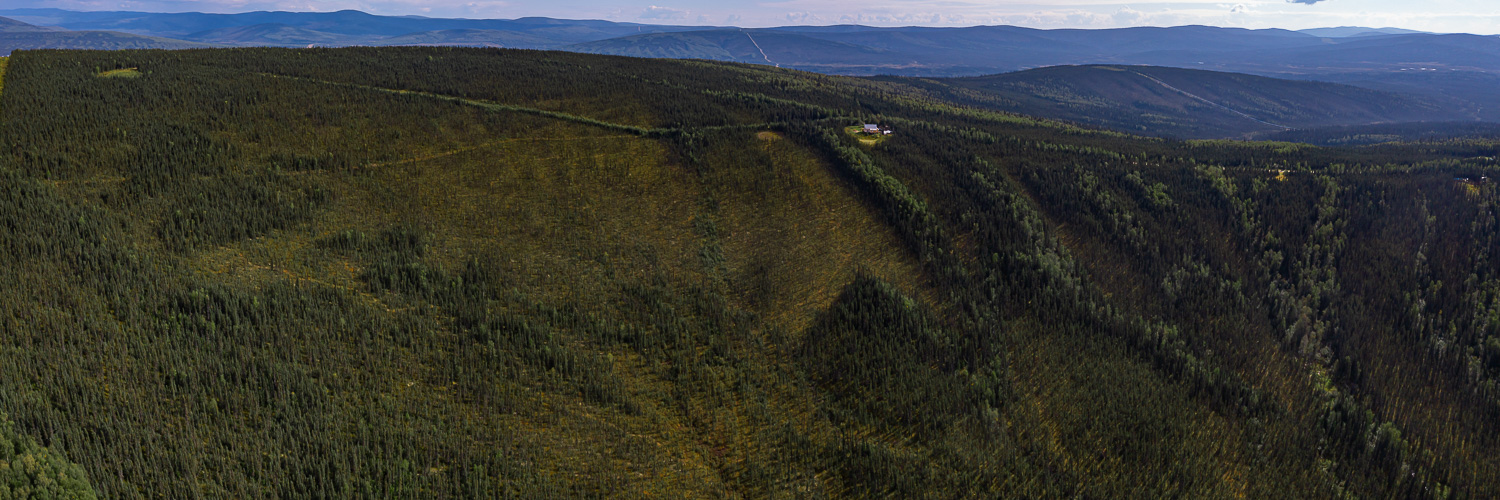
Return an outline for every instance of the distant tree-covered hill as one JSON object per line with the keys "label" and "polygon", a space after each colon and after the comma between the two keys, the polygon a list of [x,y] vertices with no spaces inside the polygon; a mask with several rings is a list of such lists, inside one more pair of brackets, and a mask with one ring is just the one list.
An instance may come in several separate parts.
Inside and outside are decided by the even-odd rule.
{"label": "distant tree-covered hill", "polygon": [[323,32],[280,24],[269,23],[263,24],[212,29],[187,35],[182,39],[227,45],[276,46],[339,45],[349,45],[373,42],[381,37],[348,35]]}
{"label": "distant tree-covered hill", "polygon": [[554,47],[560,44],[557,40],[544,34],[539,35],[523,31],[478,29],[456,29],[421,32],[385,38],[369,43],[379,46],[416,45],[518,48],[545,48]]}
{"label": "distant tree-covered hill", "polygon": [[[71,30],[108,30],[184,39],[190,38],[217,43],[234,43],[268,45],[280,45],[277,32],[308,30],[322,34],[328,46],[362,45],[374,40],[427,32],[449,32],[457,30],[492,30],[525,33],[536,39],[535,44],[520,48],[542,48],[598,40],[642,33],[699,30],[703,27],[667,26],[585,20],[566,20],[543,18],[499,19],[447,19],[416,16],[380,16],[352,10],[332,12],[250,12],[233,14],[121,12],[100,11],[84,12],[55,9],[0,9],[0,14],[35,24],[57,26]],[[252,35],[258,30],[267,31],[269,37],[259,38]]]}
{"label": "distant tree-covered hill", "polygon": [[[1500,36],[1425,33],[1391,28],[1246,29],[1203,26],[1147,27],[1093,30],[1067,29],[1046,30],[1011,26],[936,27],[792,26],[757,29],[726,27],[661,25],[541,18],[503,19],[447,19],[416,16],[380,16],[352,10],[329,12],[160,13],[117,11],[82,12],[57,9],[0,9],[0,14],[31,24],[112,34],[8,36],[0,40],[0,50],[35,48],[182,48],[194,45],[308,47],[423,45],[561,50],[640,57],[698,59],[760,64],[832,74],[868,76],[949,77],[983,76],[1056,66],[1087,65],[1145,65],[1240,73],[1286,79],[1340,83],[1408,96],[1396,100],[1409,103],[1414,97],[1443,108],[1442,119],[1500,121],[1500,93],[1492,91],[1500,82]],[[1213,127],[1183,136],[1210,136],[1225,128]],[[1320,107],[1318,102],[1294,102],[1299,107]],[[152,40],[132,38],[121,33],[158,37]],[[1376,116],[1399,116],[1403,113],[1381,111]]]}
{"label": "distant tree-covered hill", "polygon": [[[1334,28],[1297,31],[1274,29],[1253,30],[1204,26],[1148,27],[1096,30],[1061,29],[1048,30],[1009,26],[981,26],[960,28],[837,26],[792,26],[764,29],[719,28],[536,18],[506,19],[445,19],[414,16],[380,16],[349,10],[334,12],[251,12],[232,14],[124,12],[83,12],[54,9],[3,9],[0,14],[30,23],[76,30],[106,30],[219,43],[282,44],[282,33],[289,29],[317,31],[328,45],[361,45],[375,40],[423,33],[423,43],[460,43],[444,35],[473,36],[467,30],[501,31],[526,34],[529,38],[512,38],[514,48],[556,48],[574,44],[583,52],[735,60],[756,63],[787,61],[800,69],[852,75],[895,74],[909,76],[972,76],[1059,65],[1100,64],[1142,64],[1273,75],[1317,75],[1359,72],[1384,74],[1418,69],[1487,73],[1500,72],[1500,37],[1459,34],[1434,34],[1392,29]],[[763,57],[754,57],[742,47],[743,32],[767,40]],[[248,36],[258,30],[272,30],[264,37]]]}
{"label": "distant tree-covered hill", "polygon": [[[1451,141],[1475,140],[1480,141],[1500,139],[1500,124],[1477,122],[1423,122],[1419,123],[1402,123],[1337,126],[1275,132],[1258,135],[1260,139],[1312,144],[1326,146],[1355,146],[1399,142],[1421,142],[1429,144],[1440,144]],[[1496,156],[1491,152],[1486,156]]]}
{"label": "distant tree-covered hill", "polygon": [[1257,133],[1340,125],[1473,119],[1445,106],[1415,97],[1329,83],[1275,79],[1241,74],[1145,66],[1060,66],[984,77],[945,79],[890,79],[926,88],[948,99],[1007,111],[1144,134],[1194,138],[1244,137]]}
{"label": "distant tree-covered hill", "polygon": [[214,47],[214,45],[188,41],[104,31],[65,31],[63,32],[32,32],[28,33],[0,32],[0,54],[6,54],[18,50],[55,49],[107,50],[142,49],[181,49]]}
{"label": "distant tree-covered hill", "polygon": [[110,31],[69,31],[44,28],[7,18],[0,17],[0,55],[6,55],[15,50],[48,49],[76,49],[99,50],[143,49],[181,49],[211,47],[207,44]]}
{"label": "distant tree-covered hill", "polygon": [[773,65],[800,66],[811,64],[835,64],[858,65],[882,64],[892,56],[891,51],[818,38],[802,34],[772,30],[734,30],[721,30],[647,34],[569,45],[564,49],[580,52],[640,57],[717,60]]}
{"label": "distant tree-covered hill", "polygon": [[33,33],[38,32],[61,31],[61,30],[36,26],[8,18],[0,17],[0,33]]}

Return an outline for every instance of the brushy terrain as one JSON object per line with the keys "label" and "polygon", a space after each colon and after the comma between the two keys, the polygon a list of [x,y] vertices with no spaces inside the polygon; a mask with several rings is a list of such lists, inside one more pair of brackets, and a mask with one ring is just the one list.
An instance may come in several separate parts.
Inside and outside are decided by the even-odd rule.
{"label": "brushy terrain", "polygon": [[[1132,137],[956,105],[906,84],[729,64],[487,49],[354,48],[88,52],[23,51],[10,58],[0,105],[0,407],[28,449],[41,449],[79,492],[107,497],[696,497],[1485,498],[1500,495],[1500,250],[1493,142],[1466,140],[1334,149],[1287,143],[1180,142]],[[897,134],[870,146],[843,132],[855,123],[885,123]],[[128,67],[135,78],[98,77]]]}

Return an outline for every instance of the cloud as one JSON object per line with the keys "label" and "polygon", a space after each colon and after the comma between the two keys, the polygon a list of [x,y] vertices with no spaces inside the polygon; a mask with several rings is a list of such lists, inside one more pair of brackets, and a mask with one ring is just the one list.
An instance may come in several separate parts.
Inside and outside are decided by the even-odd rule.
{"label": "cloud", "polygon": [[1242,3],[1240,4],[1236,4],[1230,7],[1230,13],[1245,13],[1250,11],[1250,7]]}
{"label": "cloud", "polygon": [[653,5],[646,8],[644,12],[638,16],[640,19],[649,20],[679,20],[688,18],[689,12],[684,10],[662,7]]}
{"label": "cloud", "polygon": [[1309,5],[1315,4],[1326,0],[1287,0],[1288,3],[1293,3]]}
{"label": "cloud", "polygon": [[1111,16],[1116,24],[1125,25],[1129,25],[1140,22],[1146,18],[1146,15],[1142,12],[1132,9],[1129,7],[1123,7]]}
{"label": "cloud", "polygon": [[814,23],[820,21],[820,17],[809,12],[790,12],[785,15],[785,19],[789,22],[797,24],[803,24]]}

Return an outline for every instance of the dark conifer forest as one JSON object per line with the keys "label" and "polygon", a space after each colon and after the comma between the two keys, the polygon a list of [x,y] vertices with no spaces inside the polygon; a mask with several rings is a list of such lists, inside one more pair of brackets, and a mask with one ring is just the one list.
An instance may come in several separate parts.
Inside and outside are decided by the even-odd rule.
{"label": "dark conifer forest", "polygon": [[[593,498],[1494,498],[1500,495],[1500,174],[1496,139],[1461,137],[1319,146],[1288,142],[1181,141],[1125,135],[966,106],[908,82],[811,74],[762,66],[494,49],[350,48],[151,51],[18,51],[4,63],[0,102],[0,498]],[[868,122],[893,130],[879,139],[847,131]]]}

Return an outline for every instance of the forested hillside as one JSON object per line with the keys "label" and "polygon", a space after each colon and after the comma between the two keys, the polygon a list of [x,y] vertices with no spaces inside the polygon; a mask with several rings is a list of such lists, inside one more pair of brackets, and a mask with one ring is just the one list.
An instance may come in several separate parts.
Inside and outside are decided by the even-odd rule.
{"label": "forested hillside", "polygon": [[1087,66],[1058,66],[983,77],[939,79],[882,78],[924,87],[948,100],[998,110],[1045,117],[1139,134],[1185,138],[1245,138],[1260,134],[1334,126],[1471,120],[1475,117],[1459,110],[1412,96],[1328,83],[1277,79],[1242,74],[1148,66],[1091,65]]}
{"label": "forested hillside", "polygon": [[[1469,139],[1364,147],[1147,139],[963,106],[923,87],[746,65],[491,49],[355,48],[84,52],[22,51],[10,58],[0,97],[0,409],[15,425],[3,435],[83,492],[110,498],[403,497],[974,498],[1495,498],[1500,487],[1500,230],[1494,140]],[[845,132],[864,122],[895,130],[879,140]]]}

